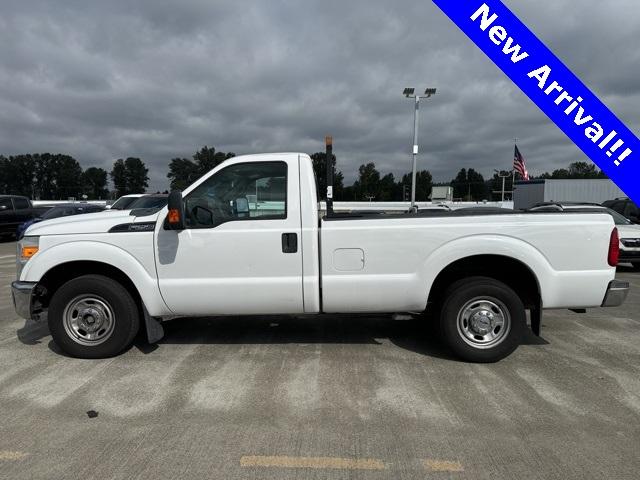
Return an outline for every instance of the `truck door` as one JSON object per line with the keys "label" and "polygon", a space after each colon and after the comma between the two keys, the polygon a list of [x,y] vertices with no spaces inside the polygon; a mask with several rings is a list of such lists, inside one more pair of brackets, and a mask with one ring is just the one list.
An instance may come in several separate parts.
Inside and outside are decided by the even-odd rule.
{"label": "truck door", "polygon": [[279,313],[303,313],[301,230],[298,171],[299,167],[297,161],[231,161],[184,195],[186,229],[181,231],[164,230],[165,213],[159,218],[155,236],[156,262],[160,292],[170,309],[180,315]]}

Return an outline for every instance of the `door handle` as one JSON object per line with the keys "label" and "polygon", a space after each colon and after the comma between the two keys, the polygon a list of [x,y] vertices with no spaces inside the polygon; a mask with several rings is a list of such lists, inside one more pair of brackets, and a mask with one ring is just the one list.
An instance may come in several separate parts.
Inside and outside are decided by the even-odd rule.
{"label": "door handle", "polygon": [[282,233],[282,253],[296,253],[298,249],[297,234],[295,233]]}

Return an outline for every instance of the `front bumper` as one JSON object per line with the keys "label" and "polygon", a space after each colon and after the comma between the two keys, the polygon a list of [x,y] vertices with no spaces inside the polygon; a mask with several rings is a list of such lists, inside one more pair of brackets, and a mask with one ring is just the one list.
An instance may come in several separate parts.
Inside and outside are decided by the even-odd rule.
{"label": "front bumper", "polygon": [[11,283],[12,291],[12,296],[15,309],[19,316],[26,319],[31,319],[32,317],[33,293],[36,286],[36,282],[24,282],[16,281]]}
{"label": "front bumper", "polygon": [[629,291],[629,282],[616,280],[612,280],[609,284],[601,307],[612,307],[619,306],[624,303]]}

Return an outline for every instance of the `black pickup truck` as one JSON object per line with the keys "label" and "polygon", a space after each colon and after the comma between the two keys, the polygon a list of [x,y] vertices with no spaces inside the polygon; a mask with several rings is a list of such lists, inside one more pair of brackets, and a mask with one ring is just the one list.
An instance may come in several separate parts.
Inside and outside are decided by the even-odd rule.
{"label": "black pickup truck", "polygon": [[18,227],[22,223],[31,219],[34,215],[32,203],[27,197],[11,195],[0,195],[0,236],[6,237],[15,235]]}

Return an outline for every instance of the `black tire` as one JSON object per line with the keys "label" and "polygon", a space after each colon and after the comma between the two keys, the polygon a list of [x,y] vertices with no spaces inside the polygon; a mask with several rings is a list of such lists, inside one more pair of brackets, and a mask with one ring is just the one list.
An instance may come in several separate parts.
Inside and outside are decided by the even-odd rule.
{"label": "black tire", "polygon": [[[53,340],[66,353],[74,357],[91,359],[113,357],[130,346],[139,329],[139,309],[131,294],[119,283],[103,275],[85,275],[66,282],[55,293],[50,301],[48,313],[48,323]],[[96,313],[95,317],[102,321],[98,322],[103,329],[95,332],[96,337],[102,332],[102,339],[90,340],[86,329],[71,327],[75,311],[75,319],[80,319],[80,312]],[[88,309],[74,308],[79,302]],[[86,315],[94,322],[93,315]],[[65,321],[65,315],[69,315],[69,321]],[[82,327],[87,325],[76,320]]]}
{"label": "black tire", "polygon": [[[441,337],[458,357],[466,361],[480,363],[496,362],[511,354],[521,343],[526,327],[526,314],[524,306],[520,298],[513,290],[503,283],[487,277],[473,277],[453,283],[445,294],[440,317]],[[502,317],[502,327],[498,325]],[[475,328],[482,329],[476,333]]]}

